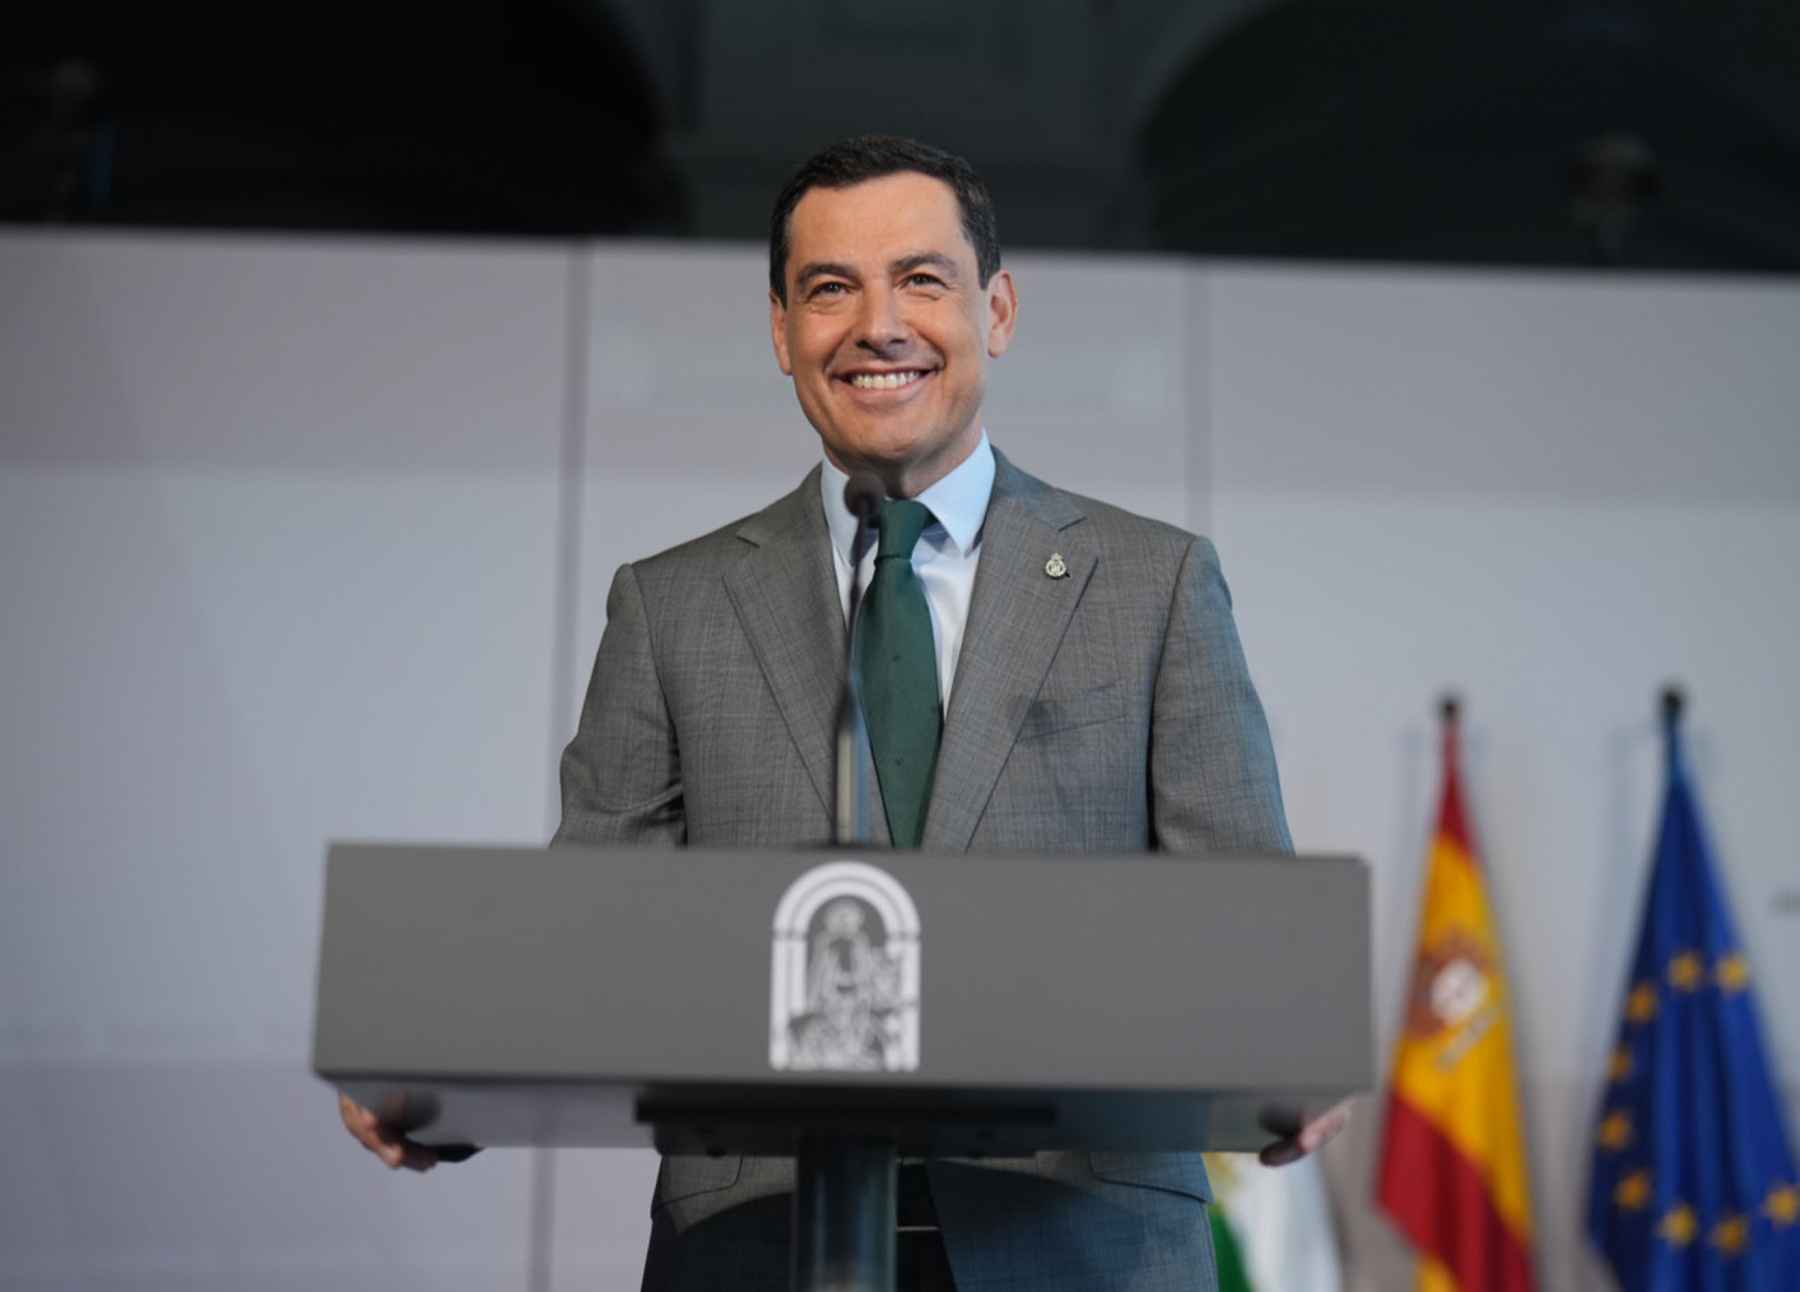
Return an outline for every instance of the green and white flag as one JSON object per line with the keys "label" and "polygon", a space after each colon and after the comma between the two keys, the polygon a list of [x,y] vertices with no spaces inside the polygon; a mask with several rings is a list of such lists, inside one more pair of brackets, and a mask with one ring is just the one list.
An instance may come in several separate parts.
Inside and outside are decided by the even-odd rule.
{"label": "green and white flag", "polygon": [[1276,1168],[1263,1167],[1252,1155],[1206,1155],[1217,1199],[1212,1216],[1221,1292],[1341,1292],[1342,1280],[1336,1237],[1323,1180],[1315,1157]]}

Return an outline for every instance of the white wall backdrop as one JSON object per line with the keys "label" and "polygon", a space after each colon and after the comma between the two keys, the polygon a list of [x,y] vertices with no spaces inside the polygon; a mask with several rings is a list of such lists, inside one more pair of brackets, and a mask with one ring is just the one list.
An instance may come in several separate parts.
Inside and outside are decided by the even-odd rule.
{"label": "white wall backdrop", "polygon": [[[1544,1287],[1604,1287],[1587,1265],[1581,1232],[1595,1099],[1616,1026],[1663,784],[1656,693],[1670,679],[1690,689],[1689,749],[1728,890],[1759,976],[1763,1011],[1796,1115],[1800,1069],[1800,929],[1774,909],[1779,892],[1800,887],[1800,852],[1787,802],[1800,762],[1800,694],[1791,675],[1800,593],[1790,567],[1800,547],[1800,371],[1791,361],[1800,328],[1800,290],[1729,284],[1536,279],[1483,275],[1345,273],[1254,268],[1209,273],[1214,530],[1235,590],[1241,630],[1274,728],[1291,826],[1300,849],[1353,848],[1375,866],[1376,1008],[1384,1052],[1396,1034],[1439,784],[1435,698],[1447,686],[1464,693],[1467,787],[1514,987]],[[1374,1106],[1328,1162],[1361,1289],[1406,1286],[1403,1248],[1370,1209],[1380,1117]]]}
{"label": "white wall backdrop", "polygon": [[568,254],[368,244],[12,236],[0,240],[0,428],[0,660],[0,848],[6,871],[0,938],[0,1278],[19,1288],[517,1287],[529,1270],[527,1160],[516,1154],[422,1179],[390,1177],[335,1127],[332,1100],[306,1070],[323,842],[337,837],[541,840],[545,834],[555,591]]}
{"label": "white wall backdrop", "polygon": [[[12,1288],[633,1286],[647,1229],[648,1155],[493,1153],[422,1178],[387,1174],[349,1141],[305,1063],[322,843],[336,837],[540,842],[553,826],[554,753],[572,728],[614,566],[745,514],[795,484],[817,450],[769,351],[761,249],[625,245],[592,248],[7,234],[0,239],[0,720],[9,736],[0,757],[0,1138],[0,1283]],[[1800,477],[1799,289],[1742,284],[1304,270],[1020,255],[1021,336],[996,371],[986,418],[997,446],[1058,483],[1215,534],[1274,728],[1297,842],[1364,854],[1376,871],[1377,1007],[1384,1053],[1401,989],[1436,778],[1432,701],[1449,684],[1468,698],[1470,792],[1516,981],[1546,1285],[1590,1287],[1577,1234],[1588,1119],[1635,921],[1658,785],[1653,692],[1668,677],[1690,685],[1697,771],[1784,1075],[1800,1081],[1795,918],[1776,909],[1800,878],[1784,797],[1800,767],[1800,701],[1783,670],[1800,625]],[[1403,1256],[1368,1210],[1374,1107],[1327,1159],[1360,1287],[1391,1287]]]}

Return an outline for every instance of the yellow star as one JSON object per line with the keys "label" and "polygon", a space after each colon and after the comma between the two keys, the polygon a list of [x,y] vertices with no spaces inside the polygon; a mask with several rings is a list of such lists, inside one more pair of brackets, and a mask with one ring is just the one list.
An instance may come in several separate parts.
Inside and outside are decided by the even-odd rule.
{"label": "yellow star", "polygon": [[1709,1237],[1709,1242],[1728,1256],[1736,1256],[1748,1245],[1749,1227],[1747,1219],[1740,1215],[1731,1215],[1715,1224]]}
{"label": "yellow star", "polygon": [[1698,952],[1687,951],[1678,954],[1671,959],[1667,971],[1667,976],[1671,984],[1678,990],[1686,992],[1694,991],[1704,979],[1705,973],[1704,961]]}
{"label": "yellow star", "polygon": [[1635,985],[1628,997],[1626,1008],[1626,1016],[1631,1022],[1638,1023],[1648,1022],[1656,1016],[1658,1005],[1656,989],[1652,982],[1645,981]]}
{"label": "yellow star", "polygon": [[1715,979],[1721,990],[1729,994],[1746,991],[1750,980],[1750,969],[1748,959],[1741,953],[1733,953],[1719,960],[1715,969]]}
{"label": "yellow star", "polygon": [[1633,1126],[1629,1114],[1623,1110],[1615,1110],[1607,1115],[1601,1123],[1598,1132],[1598,1142],[1608,1150],[1619,1151],[1631,1144],[1634,1136]]}
{"label": "yellow star", "polygon": [[1777,1228],[1785,1228],[1794,1224],[1800,1217],[1800,1188],[1790,1184],[1774,1186],[1762,1206],[1762,1214],[1768,1217]]}
{"label": "yellow star", "polygon": [[1676,1246],[1684,1246],[1692,1241],[1698,1231],[1698,1224],[1693,1211],[1686,1204],[1677,1203],[1663,1216],[1657,1227],[1658,1236]]}
{"label": "yellow star", "polygon": [[1617,1205],[1626,1210],[1640,1210],[1649,1202],[1652,1192],[1652,1179],[1649,1171],[1640,1169],[1624,1177],[1615,1187],[1614,1196]]}
{"label": "yellow star", "polygon": [[1612,1053],[1609,1063],[1609,1079],[1616,1083],[1628,1080],[1632,1074],[1634,1067],[1631,1053],[1629,1048],[1621,1046]]}

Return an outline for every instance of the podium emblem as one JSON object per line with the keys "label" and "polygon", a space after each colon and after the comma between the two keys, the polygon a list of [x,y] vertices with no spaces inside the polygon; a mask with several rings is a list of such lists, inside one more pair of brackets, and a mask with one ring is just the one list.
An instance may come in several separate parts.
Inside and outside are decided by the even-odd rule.
{"label": "podium emblem", "polygon": [[895,878],[875,866],[855,861],[835,861],[808,870],[789,886],[776,908],[773,927],[770,1058],[772,1068],[787,1071],[914,1071],[920,1064],[920,926],[914,902]]}

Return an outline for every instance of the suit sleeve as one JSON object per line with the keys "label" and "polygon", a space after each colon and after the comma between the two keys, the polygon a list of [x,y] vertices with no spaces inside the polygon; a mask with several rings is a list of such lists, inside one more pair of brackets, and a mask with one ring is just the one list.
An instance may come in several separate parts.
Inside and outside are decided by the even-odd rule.
{"label": "suit sleeve", "polygon": [[1251,681],[1233,618],[1230,594],[1211,542],[1196,537],[1187,549],[1177,578],[1154,688],[1150,757],[1153,847],[1178,852],[1292,852],[1275,761],[1264,713]]}
{"label": "suit sleeve", "polygon": [[612,844],[616,843],[681,844],[686,838],[681,771],[675,730],[657,671],[649,617],[634,568],[628,564],[619,568],[607,598],[607,619],[576,733],[560,759],[562,818],[552,843]]}

